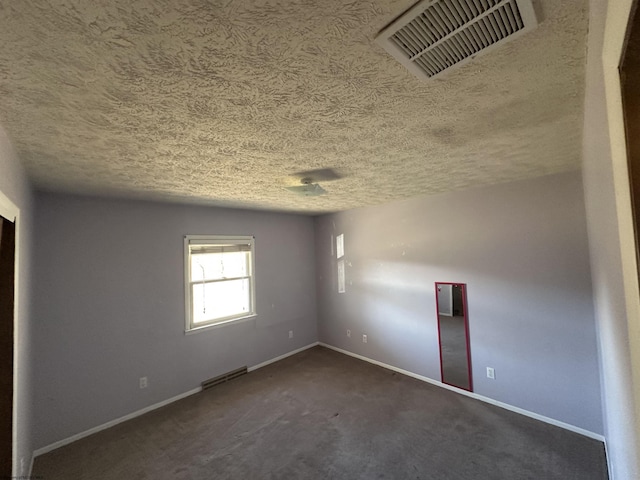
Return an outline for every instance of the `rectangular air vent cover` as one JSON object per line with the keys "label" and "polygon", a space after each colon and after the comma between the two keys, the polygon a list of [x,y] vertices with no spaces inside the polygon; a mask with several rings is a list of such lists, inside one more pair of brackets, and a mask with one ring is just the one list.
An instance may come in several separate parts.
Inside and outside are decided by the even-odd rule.
{"label": "rectangular air vent cover", "polygon": [[419,78],[433,78],[455,66],[459,66],[484,53],[536,27],[537,21],[531,0],[422,0],[381,31],[375,41]]}
{"label": "rectangular air vent cover", "polygon": [[245,366],[210,379],[201,382],[201,386],[202,390],[205,390],[226,382],[248,373],[247,367]]}

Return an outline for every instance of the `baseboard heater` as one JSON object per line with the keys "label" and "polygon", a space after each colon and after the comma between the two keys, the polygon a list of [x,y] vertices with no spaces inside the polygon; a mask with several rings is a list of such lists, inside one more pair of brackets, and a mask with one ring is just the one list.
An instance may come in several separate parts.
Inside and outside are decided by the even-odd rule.
{"label": "baseboard heater", "polygon": [[246,366],[234,370],[226,373],[216,377],[206,380],[201,383],[202,390],[208,389],[220,384],[224,383],[248,373],[248,370]]}

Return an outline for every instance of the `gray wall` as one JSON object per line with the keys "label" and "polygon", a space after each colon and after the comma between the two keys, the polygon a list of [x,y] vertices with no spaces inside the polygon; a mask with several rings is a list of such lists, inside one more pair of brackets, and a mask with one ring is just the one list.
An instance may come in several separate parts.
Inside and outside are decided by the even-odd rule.
{"label": "gray wall", "polygon": [[[586,225],[580,174],[576,172],[503,185],[415,199],[324,216],[316,218],[316,251],[320,341],[440,381],[434,281],[467,283],[474,389],[478,394],[597,433],[603,432],[596,332],[592,301]],[[347,266],[347,293],[337,294],[335,262],[330,241],[339,233],[345,233],[345,259]],[[496,380],[486,378],[486,366],[495,367]],[[362,334],[368,334],[368,344],[362,343]],[[352,330],[351,338],[346,337],[346,329]]]}
{"label": "gray wall", "polygon": [[[313,219],[304,216],[47,194],[39,194],[36,199],[34,263],[35,276],[33,302],[37,325],[35,348],[37,355],[35,404],[37,432],[34,447],[39,448],[198,387],[201,381],[244,365],[251,366],[317,341],[317,327],[315,293]],[[257,319],[219,327],[191,335],[184,335],[183,238],[185,234],[255,235],[255,247]],[[148,376],[148,389],[139,389],[140,376]],[[288,339],[288,330],[294,330],[294,339]]]}
{"label": "gray wall", "polygon": [[605,99],[604,81],[601,57],[607,2],[592,0],[590,4],[590,20],[586,84],[584,130],[583,176],[590,248],[592,276],[595,306],[599,337],[605,426],[608,458],[612,479],[625,479],[640,478],[639,441],[634,430],[634,418],[633,391],[622,268],[615,195]]}
{"label": "gray wall", "polygon": [[[26,474],[30,463],[33,449],[33,421],[33,410],[31,401],[32,383],[32,329],[30,305],[31,293],[31,281],[30,269],[31,251],[32,193],[25,174],[4,130],[0,126],[0,191],[20,209],[20,217],[17,227],[18,245],[17,271],[19,299],[16,306],[18,314],[15,323],[18,333],[17,346],[17,391],[13,393],[17,396],[17,444],[13,447],[17,450],[18,467],[16,475]],[[24,459],[25,471],[21,472],[19,467],[21,459]]]}

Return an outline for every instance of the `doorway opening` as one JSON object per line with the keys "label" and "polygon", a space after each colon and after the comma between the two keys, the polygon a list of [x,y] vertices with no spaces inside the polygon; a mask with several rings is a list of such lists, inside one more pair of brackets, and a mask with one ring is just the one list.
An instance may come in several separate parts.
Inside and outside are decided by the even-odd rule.
{"label": "doorway opening", "polygon": [[0,215],[0,478],[11,478],[13,459],[13,416],[14,376],[14,300],[15,278],[15,224]]}
{"label": "doorway opening", "polygon": [[[637,263],[640,267],[640,87],[640,28],[640,11],[636,1],[627,32],[627,42],[622,57],[620,68],[620,80],[626,135],[628,169],[630,188]],[[638,274],[640,279],[640,270]]]}

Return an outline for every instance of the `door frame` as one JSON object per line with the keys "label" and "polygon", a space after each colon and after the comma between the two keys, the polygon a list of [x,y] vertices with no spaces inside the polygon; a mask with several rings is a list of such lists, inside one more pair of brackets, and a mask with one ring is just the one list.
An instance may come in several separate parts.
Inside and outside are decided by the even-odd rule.
{"label": "door frame", "polygon": [[631,371],[634,411],[635,409],[635,435],[640,439],[640,286],[638,276],[638,267],[628,164],[625,123],[622,99],[622,89],[619,70],[625,50],[628,28],[633,17],[636,0],[618,0],[608,2],[602,57],[612,164],[622,268],[623,283],[628,330],[627,334],[631,357]]}
{"label": "door frame", "polygon": [[0,215],[16,225],[15,234],[14,287],[14,299],[13,332],[14,336],[13,341],[13,385],[12,418],[12,476],[23,475],[19,471],[17,455],[17,425],[18,417],[17,412],[18,380],[18,361],[19,315],[19,276],[21,259],[20,252],[20,232],[21,228],[20,217],[20,210],[0,189]]}

